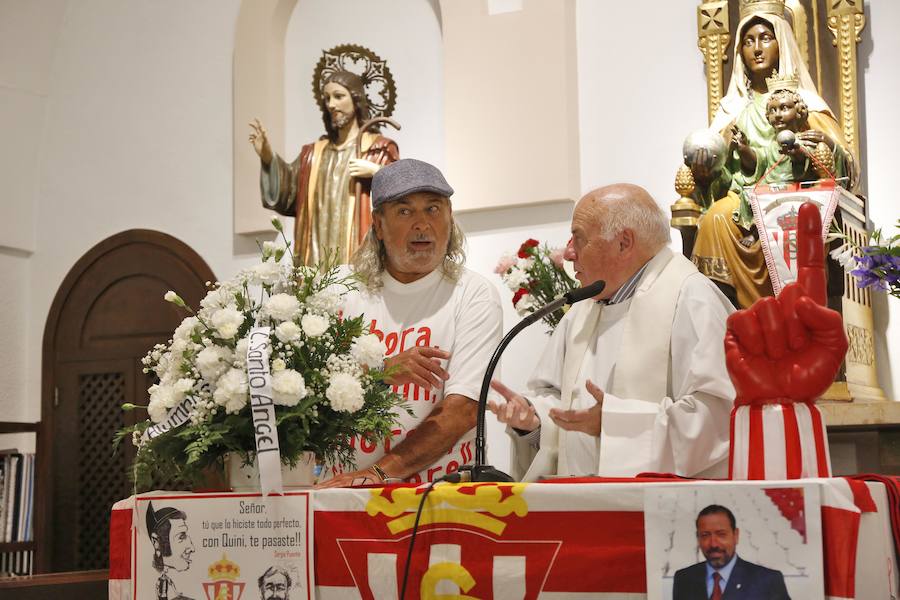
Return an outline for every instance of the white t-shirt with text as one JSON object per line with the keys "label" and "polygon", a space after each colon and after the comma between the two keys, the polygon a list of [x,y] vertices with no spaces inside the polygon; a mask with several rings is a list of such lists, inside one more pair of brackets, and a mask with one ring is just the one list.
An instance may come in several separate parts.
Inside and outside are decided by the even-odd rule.
{"label": "white t-shirt with text", "polygon": [[[411,417],[401,409],[392,436],[380,446],[354,438],[357,470],[367,468],[402,441],[422,423],[446,395],[458,394],[477,402],[487,364],[502,336],[502,312],[497,291],[484,277],[464,269],[456,283],[446,278],[440,268],[412,283],[402,284],[384,271],[382,288],[372,293],[364,289],[348,294],[343,307],[344,315],[350,319],[363,313],[371,331],[384,341],[386,357],[390,357],[415,346],[430,346],[449,351],[452,356],[441,364],[451,375],[439,389],[425,389],[413,384],[394,387],[414,413]],[[415,482],[431,481],[454,471],[474,458],[474,427],[461,437],[442,458],[409,479]]]}

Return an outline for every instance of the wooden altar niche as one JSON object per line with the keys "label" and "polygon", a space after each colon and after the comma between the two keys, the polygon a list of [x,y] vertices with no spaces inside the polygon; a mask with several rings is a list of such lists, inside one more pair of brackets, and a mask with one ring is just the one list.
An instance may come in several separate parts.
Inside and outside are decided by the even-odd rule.
{"label": "wooden altar niche", "polygon": [[[857,62],[857,46],[866,23],[862,0],[785,0],[785,15],[792,25],[798,45],[820,94],[837,114],[845,137],[859,159],[862,176],[858,200],[842,202],[840,209],[843,231],[857,243],[864,244],[868,239],[867,200],[864,195],[865,185],[865,161],[860,152],[860,125]],[[854,279],[845,272],[844,294],[838,307],[843,315],[850,346],[842,375],[825,395],[823,400],[872,402],[886,400],[877,380],[874,348],[873,321],[870,292],[856,287]],[[716,0],[698,5],[698,45],[706,65],[708,116],[711,121],[732,75],[730,62],[737,33],[734,29],[739,23],[739,0]]]}

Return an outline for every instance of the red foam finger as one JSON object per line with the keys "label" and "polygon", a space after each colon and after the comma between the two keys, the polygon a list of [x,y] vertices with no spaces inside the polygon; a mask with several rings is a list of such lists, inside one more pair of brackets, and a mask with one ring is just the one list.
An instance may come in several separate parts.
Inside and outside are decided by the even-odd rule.
{"label": "red foam finger", "polygon": [[727,330],[732,333],[737,342],[752,354],[757,355],[763,354],[765,349],[764,338],[758,321],[755,313],[750,309],[746,309],[735,312],[727,318]]}
{"label": "red foam finger", "polygon": [[785,355],[787,347],[787,333],[781,308],[777,300],[772,297],[765,297],[758,300],[753,307],[756,312],[761,331],[764,339],[767,357],[774,359],[780,359]]}
{"label": "red foam finger", "polygon": [[784,320],[788,345],[791,350],[798,350],[805,346],[808,340],[808,335],[804,326],[797,315],[796,304],[799,298],[804,296],[805,292],[803,287],[796,283],[786,286],[778,296],[778,303],[780,304]]}
{"label": "red foam finger", "polygon": [[729,330],[726,333],[724,345],[726,356],[733,355],[736,359],[742,357],[740,344],[733,332]]}
{"label": "red foam finger", "polygon": [[798,272],[798,281],[804,288],[809,296],[821,305],[826,305],[826,282],[824,252],[824,244],[822,238],[822,223],[819,211],[815,204],[806,201],[800,208],[798,218],[797,250]]}
{"label": "red foam finger", "polygon": [[797,312],[799,317],[812,334],[813,341],[818,344],[827,346],[837,351],[842,361],[848,347],[848,341],[844,329],[842,316],[836,311],[812,303],[808,300],[801,299],[798,303]]}

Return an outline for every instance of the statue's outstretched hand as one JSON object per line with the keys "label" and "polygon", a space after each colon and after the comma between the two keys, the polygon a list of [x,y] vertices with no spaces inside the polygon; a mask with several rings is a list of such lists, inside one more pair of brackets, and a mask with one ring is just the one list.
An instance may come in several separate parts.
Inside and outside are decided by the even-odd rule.
{"label": "statue's outstretched hand", "polygon": [[725,341],[726,365],[736,391],[735,405],[759,404],[813,400],[827,390],[840,366],[848,347],[840,314],[826,307],[824,248],[821,236],[821,218],[815,205],[806,202],[799,210],[798,251],[798,281],[785,287],[777,298],[769,297],[760,299],[749,308],[734,313],[728,319]]}
{"label": "statue's outstretched hand", "polygon": [[381,165],[368,160],[355,158],[348,161],[348,169],[351,176],[360,179],[372,178],[380,169]]}
{"label": "statue's outstretched hand", "polygon": [[713,159],[710,152],[707,148],[698,148],[690,160],[686,160],[685,163],[690,169],[696,183],[702,187],[707,188],[716,175],[712,167]]}
{"label": "statue's outstretched hand", "polygon": [[265,165],[270,165],[273,155],[271,147],[267,138],[266,130],[262,125],[259,120],[255,118],[249,125],[252,131],[249,136],[249,140],[260,158]]}
{"label": "statue's outstretched hand", "polygon": [[730,148],[733,150],[741,150],[745,148],[749,149],[749,146],[746,134],[741,130],[737,124],[733,124],[730,130],[731,135],[730,144]]}

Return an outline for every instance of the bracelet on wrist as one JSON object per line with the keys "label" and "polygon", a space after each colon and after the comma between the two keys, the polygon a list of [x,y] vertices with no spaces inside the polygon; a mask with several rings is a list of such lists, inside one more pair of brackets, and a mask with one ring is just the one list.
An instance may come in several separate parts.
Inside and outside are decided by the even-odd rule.
{"label": "bracelet on wrist", "polygon": [[370,468],[381,481],[384,482],[389,478],[385,471],[377,464],[373,464]]}
{"label": "bracelet on wrist", "polygon": [[390,484],[395,483],[400,483],[403,481],[402,478],[394,477],[389,476],[379,465],[375,464],[370,466],[369,470],[375,474],[381,481],[381,483],[386,483]]}

